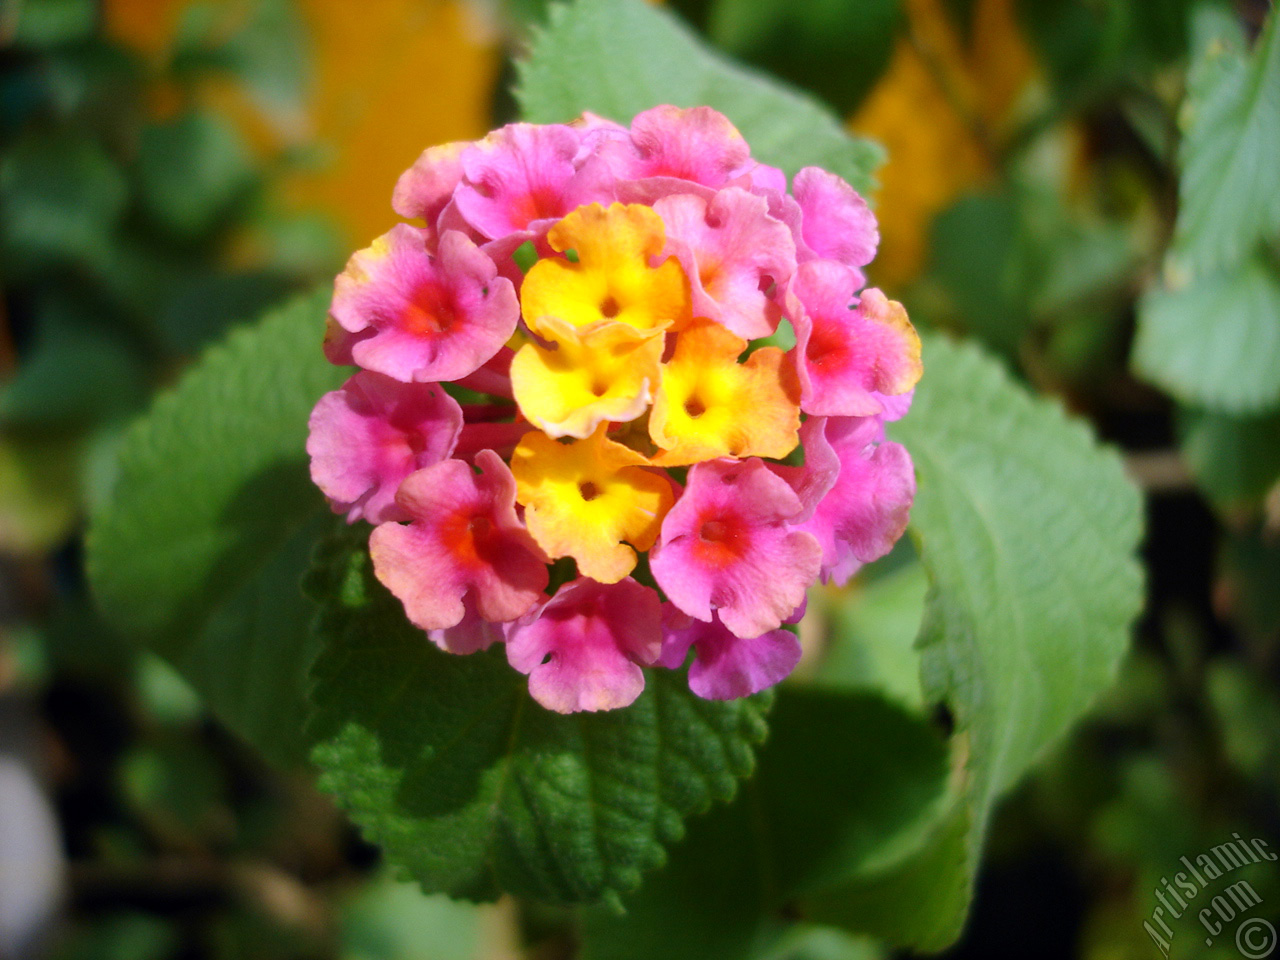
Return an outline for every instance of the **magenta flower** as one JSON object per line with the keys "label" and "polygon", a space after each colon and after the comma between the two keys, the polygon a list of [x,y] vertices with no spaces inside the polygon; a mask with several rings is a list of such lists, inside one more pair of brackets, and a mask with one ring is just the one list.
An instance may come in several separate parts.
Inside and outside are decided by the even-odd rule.
{"label": "magenta flower", "polygon": [[800,443],[805,452],[805,463],[801,466],[790,466],[779,464],[769,464],[770,469],[787,483],[796,494],[801,504],[801,510],[788,521],[792,524],[799,524],[810,518],[818,505],[834,485],[841,469],[840,459],[826,437],[826,418],[812,417],[803,423],[800,429]]}
{"label": "magenta flower", "polygon": [[[919,343],[902,307],[863,283],[879,240],[876,221],[862,198],[838,176],[808,167],[794,177],[757,161],[729,119],[709,108],[665,105],[637,114],[628,127],[589,113],[566,125],[509,124],[478,141],[428,148],[398,180],[392,200],[396,212],[426,225],[401,224],[352,256],[335,286],[324,350],[332,362],[362,368],[340,389],[322,397],[312,414],[308,444],[313,478],[338,512],[374,523],[369,543],[375,572],[431,643],[459,655],[501,644],[539,704],[559,712],[624,708],[642,692],[647,669],[688,668],[692,692],[714,700],[748,696],[780,681],[796,667],[800,644],[782,625],[802,618],[807,590],[820,578],[844,582],[863,564],[888,551],[905,527],[916,484],[907,452],[884,437],[883,423],[907,415],[920,371]],[[795,327],[796,346],[750,344],[774,333],[782,315]],[[551,577],[550,558],[576,566],[576,578]],[[536,264],[514,255],[531,241]]]}
{"label": "magenta flower", "polygon": [[703,462],[690,467],[686,490],[664,520],[657,545],[651,552],[651,569],[658,584],[676,606],[686,614],[709,623],[715,610],[725,626],[737,637],[756,637],[777,627],[805,600],[805,590],[817,577],[822,557],[821,547],[812,535],[793,528],[787,523],[803,510],[797,493],[758,458],[741,461],[722,459]]}
{"label": "magenta flower", "polygon": [[876,417],[859,418],[833,418],[825,421],[825,438],[838,458],[841,467],[833,485],[818,503],[811,517],[796,527],[812,534],[822,547],[821,572],[823,580],[843,585],[861,566],[886,554],[905,530],[915,492],[915,478],[910,456],[902,445],[884,440],[883,423]]}
{"label": "magenta flower", "polygon": [[549,580],[545,557],[515,514],[515,482],[508,467],[492,451],[483,450],[474,457],[479,476],[463,461],[447,460],[410,475],[400,486],[396,501],[412,520],[410,524],[385,523],[375,528],[369,541],[376,576],[403,603],[410,621],[424,630],[438,630],[458,626],[466,612],[465,598],[470,597],[477,615],[496,624],[523,616],[539,599]]}
{"label": "magenta flower", "polygon": [[405,382],[450,381],[465,377],[493,357],[511,336],[519,319],[519,304],[511,281],[497,276],[496,264],[462,233],[450,230],[441,238],[438,257],[427,252],[429,232],[402,223],[351,258],[337,282],[330,314],[337,327],[326,340],[326,353],[333,363],[358,365]]}
{"label": "magenta flower", "polygon": [[776,301],[767,294],[771,288],[784,286],[795,270],[795,246],[787,226],[767,214],[767,201],[733,186],[715,193],[709,202],[694,194],[674,194],[655,201],[654,208],[661,216],[667,229],[667,252],[677,256],[691,283],[693,314],[719,322],[740,337],[749,340],[769,336],[777,326],[781,311]]}
{"label": "magenta flower", "polygon": [[461,655],[475,653],[486,649],[496,642],[504,642],[512,622],[491,622],[478,613],[473,593],[468,593],[464,598],[464,615],[458,623],[449,627],[427,630],[427,637],[445,652]]}
{"label": "magenta flower", "polygon": [[786,302],[796,330],[797,368],[801,386],[801,409],[810,414],[825,416],[871,416],[885,412],[883,397],[903,394],[913,389],[921,373],[920,341],[900,304],[889,300],[877,289],[866,290],[859,301],[854,294],[860,278],[854,268],[828,260],[815,260],[800,264],[790,285]]}
{"label": "magenta flower", "polygon": [[707,699],[728,700],[751,695],[778,683],[792,672],[801,658],[801,645],[793,633],[784,629],[771,630],[757,637],[742,638],[729,631],[717,616],[709,624],[691,617],[669,606],[665,627],[660,665],[672,669],[682,666],[691,647],[696,651],[689,669],[689,686],[694,693]]}
{"label": "magenta flower", "polygon": [[793,181],[793,194],[801,215],[801,246],[814,257],[835,260],[855,269],[871,263],[880,239],[875,218],[863,198],[840,177],[816,167],[806,167],[799,171]]}
{"label": "magenta flower", "polygon": [[442,461],[453,453],[463,426],[462,408],[437,384],[405,384],[377,373],[360,370],[339,389],[323,396],[312,412],[306,449],[311,459],[311,478],[327,497],[335,513],[346,513],[349,523],[363,518],[374,524],[409,518],[394,500],[400,484],[410,473]]}
{"label": "magenta flower", "polygon": [[530,694],[546,708],[562,713],[615,709],[631,704],[644,689],[644,676],[640,666],[655,664],[662,649],[662,608],[657,593],[628,577],[609,585],[581,577],[560,588],[554,597],[511,627],[506,645],[510,665],[530,677]]}
{"label": "magenta flower", "polygon": [[683,108],[661,106],[639,113],[632,121],[629,137],[602,137],[601,155],[619,181],[627,181],[618,199],[634,202],[680,191],[683,183],[718,190],[749,172],[754,165],[747,142],[727,118],[708,107]]}
{"label": "magenta flower", "polygon": [[517,234],[544,235],[550,226],[580,206],[594,202],[607,204],[614,199],[613,179],[606,166],[590,154],[579,162],[583,132],[566,125],[537,125],[518,123],[501,128],[462,152],[463,179],[453,197],[458,211],[468,224],[493,241]]}
{"label": "magenta flower", "polygon": [[426,148],[413,165],[401,175],[394,188],[391,205],[397,214],[407,219],[420,219],[426,222],[429,229],[434,230],[441,213],[451,200],[462,176],[462,153],[470,144],[464,140]]}

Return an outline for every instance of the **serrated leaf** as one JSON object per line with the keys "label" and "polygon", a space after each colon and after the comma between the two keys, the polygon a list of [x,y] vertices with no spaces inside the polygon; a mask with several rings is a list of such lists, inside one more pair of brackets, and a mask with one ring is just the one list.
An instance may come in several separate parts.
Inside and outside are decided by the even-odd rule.
{"label": "serrated leaf", "polygon": [[1208,7],[1197,14],[1196,27],[1201,40],[1188,77],[1189,93],[1180,113],[1184,136],[1179,156],[1182,172],[1179,188],[1180,207],[1176,231],[1177,245],[1197,273],[1235,265],[1263,241],[1280,237],[1280,78],[1280,43],[1274,11],[1269,17],[1253,52],[1248,54],[1240,28],[1227,12]]}
{"label": "serrated leaf", "polygon": [[324,600],[317,628],[324,647],[314,666],[314,761],[322,771],[321,786],[334,794],[368,836],[428,891],[482,900],[504,891],[552,902],[589,903],[638,886],[642,873],[662,863],[665,845],[681,836],[683,817],[731,797],[738,781],[752,770],[754,745],[763,738],[767,696],[723,703],[701,700],[689,692],[684,675],[650,670],[644,694],[626,710],[564,716],[546,711],[528,696],[526,679],[507,664],[501,648],[465,657],[443,653],[406,620],[402,606],[373,577],[362,530],[329,543],[313,571],[311,590]]}
{"label": "serrated leaf", "polygon": [[1232,268],[1197,277],[1180,286],[1164,286],[1147,292],[1139,304],[1139,321],[1132,363],[1138,372],[1184,402],[1235,414],[1260,413],[1280,401],[1280,270],[1270,257],[1261,253]]}
{"label": "serrated leaf", "polygon": [[[1055,403],[1035,399],[1013,383],[1002,367],[971,345],[959,346],[937,336],[926,338],[925,369],[910,415],[892,426],[892,437],[908,446],[917,469],[918,491],[910,526],[932,583],[919,644],[926,698],[950,705],[967,760],[962,800],[938,826],[934,840],[915,857],[878,877],[860,878],[847,889],[828,891],[810,906],[814,919],[841,922],[919,949],[940,950],[960,935],[987,821],[994,804],[1072,725],[1112,682],[1128,646],[1129,630],[1142,605],[1142,573],[1134,555],[1142,530],[1141,500],[1114,453],[1099,448],[1086,425],[1068,419]],[[874,907],[884,901],[905,904],[898,912]]]}
{"label": "serrated leaf", "polygon": [[321,394],[339,385],[346,373],[326,363],[320,348],[329,292],[319,291],[290,304],[215,348],[131,430],[120,454],[118,476],[109,502],[94,519],[88,537],[88,569],[96,598],[109,621],[125,636],[154,649],[176,667],[226,723],[276,761],[295,761],[302,755],[306,672],[312,658],[311,605],[297,587],[315,541],[330,522],[321,496],[309,480],[304,447],[309,411]]}
{"label": "serrated leaf", "polygon": [[[933,336],[925,339],[925,370],[910,414],[891,431],[913,454],[920,482],[911,527],[932,584],[919,650],[927,700],[948,703],[958,723],[951,754],[958,767],[947,791],[944,752],[927,747],[932,732],[920,717],[863,694],[806,705],[827,712],[795,723],[794,703],[832,694],[783,689],[757,775],[733,808],[740,821],[715,818],[696,823],[686,844],[673,850],[672,863],[631,900],[624,920],[596,912],[587,923],[588,960],[625,960],[653,955],[741,960],[752,955],[788,913],[929,952],[943,949],[958,937],[969,909],[976,867],[991,806],[1081,715],[1115,675],[1141,602],[1141,573],[1133,555],[1141,531],[1140,500],[1114,454],[1099,449],[1085,424],[1069,421],[1055,404],[1032,398],[980,350]],[[878,838],[880,847],[845,843],[860,833]],[[703,910],[703,889],[718,891],[714,906]],[[652,926],[663,931],[667,946],[646,937]],[[838,790],[855,784],[857,795],[838,799]]]}
{"label": "serrated leaf", "polygon": [[1142,532],[1142,501],[1115,452],[1099,448],[1086,423],[1067,418],[1056,403],[1036,399],[1013,383],[1002,367],[976,349],[931,336],[926,349],[925,370],[911,412],[889,432],[911,452],[920,485],[910,524],[933,585],[920,642],[927,696],[952,704],[960,731],[968,731],[978,799],[984,803],[1014,784],[1112,681],[1128,645],[1129,629],[1142,605],[1142,573],[1134,555]]}
{"label": "serrated leaf", "polygon": [[842,693],[784,686],[770,721],[770,739],[761,752],[759,770],[730,809],[692,822],[688,838],[672,851],[671,862],[625,902],[625,916],[600,908],[586,915],[584,960],[745,960],[768,946],[781,925],[777,916],[799,897],[828,887],[877,864],[897,861],[917,848],[946,795],[947,761],[944,740],[920,717],[869,693]]}
{"label": "serrated leaf", "polygon": [[841,175],[860,191],[870,190],[873,170],[883,161],[880,146],[847,134],[838,119],[818,102],[710,51],[670,13],[638,0],[580,0],[572,5],[552,7],[548,26],[535,36],[529,57],[518,65],[519,81],[516,93],[525,120],[537,123],[565,122],[588,110],[624,123],[646,108],[668,103],[680,106],[708,105],[726,114],[748,141],[756,158],[792,173],[807,165],[816,165]]}

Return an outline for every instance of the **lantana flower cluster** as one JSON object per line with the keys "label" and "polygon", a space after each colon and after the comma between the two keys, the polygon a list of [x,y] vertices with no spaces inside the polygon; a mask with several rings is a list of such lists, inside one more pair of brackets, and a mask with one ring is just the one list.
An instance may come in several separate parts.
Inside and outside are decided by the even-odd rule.
{"label": "lantana flower cluster", "polygon": [[907,450],[885,438],[884,423],[905,415],[921,370],[919,340],[901,305],[863,284],[878,241],[877,223],[862,198],[838,176],[811,166],[793,177],[751,158],[747,141],[714,109],[662,106],[638,115],[628,128],[589,114],[568,125],[509,124],[481,140],[429,148],[396,184],[392,207],[406,220],[353,256],[337,280],[324,347],[331,362],[360,368],[341,388],[321,398],[310,419],[311,475],[338,513],[375,525],[369,541],[374,571],[433,643],[462,655],[500,643],[540,704],[559,712],[624,708],[643,691],[645,667],[680,668],[691,656],[688,684],[701,697],[731,700],[776,684],[794,669],[802,653],[794,630],[815,580],[843,583],[862,565],[886,553],[905,528],[916,485]]}

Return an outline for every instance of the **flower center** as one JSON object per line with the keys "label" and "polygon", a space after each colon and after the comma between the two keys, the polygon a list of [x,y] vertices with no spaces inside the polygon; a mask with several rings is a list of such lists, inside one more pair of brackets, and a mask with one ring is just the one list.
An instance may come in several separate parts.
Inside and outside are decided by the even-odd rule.
{"label": "flower center", "polygon": [[714,519],[703,522],[699,533],[700,537],[704,542],[721,543],[730,539],[732,534],[729,525],[721,520]]}

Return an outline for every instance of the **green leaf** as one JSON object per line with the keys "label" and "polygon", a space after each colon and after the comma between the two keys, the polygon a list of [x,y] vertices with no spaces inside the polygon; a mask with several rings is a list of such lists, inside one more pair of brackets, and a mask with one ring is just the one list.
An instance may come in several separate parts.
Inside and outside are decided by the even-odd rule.
{"label": "green leaf", "polygon": [[573,5],[552,7],[549,25],[535,37],[529,57],[518,65],[520,79],[516,94],[526,120],[537,123],[566,122],[586,109],[623,123],[647,108],[666,103],[682,106],[708,105],[726,114],[751,144],[753,156],[793,174],[802,167],[815,164],[842,176],[864,193],[872,186],[871,172],[883,161],[883,151],[876,144],[847,135],[837,117],[809,97],[782,86],[711,51],[671,14],[639,0],[581,0]]}
{"label": "green leaf", "polygon": [[108,236],[123,212],[127,201],[127,184],[120,170],[98,143],[84,136],[31,134],[15,145],[0,161],[0,202],[4,209],[0,233],[6,260],[3,273],[11,275],[19,265],[40,264],[50,260],[82,260],[99,254],[109,243]]}
{"label": "green leaf", "polygon": [[732,796],[738,779],[752,771],[754,745],[763,738],[766,697],[720,703],[694,697],[683,674],[651,670],[644,694],[628,709],[592,714],[556,715],[529,698],[526,678],[507,665],[501,648],[463,658],[441,652],[407,621],[401,606],[373,577],[362,530],[328,543],[312,575],[311,591],[324,600],[318,626],[324,647],[314,666],[314,761],[322,769],[321,786],[335,795],[368,837],[429,891],[481,900],[505,891],[553,902],[592,902],[638,886],[642,873],[662,863],[665,845],[682,835],[682,818]]}
{"label": "green leaf", "polygon": [[138,162],[142,200],[150,216],[180,238],[191,239],[202,236],[215,227],[227,207],[242,196],[253,180],[252,164],[247,149],[234,128],[225,120],[212,113],[195,110],[175,120],[145,128],[141,135]]}
{"label": "green leaf", "polygon": [[714,0],[707,30],[716,45],[747,61],[814,92],[844,113],[855,108],[887,67],[894,48],[893,35],[902,14],[898,0],[872,0],[854,5],[842,0],[811,0],[802,4],[783,0]]}
{"label": "green leaf", "polygon": [[848,689],[872,690],[910,709],[920,712],[924,707],[920,681],[920,655],[913,645],[919,631],[927,589],[927,578],[922,564],[914,560],[864,586],[860,581],[842,590],[824,590],[811,597],[808,616],[823,617],[830,642],[813,682]]}
{"label": "green leaf", "polygon": [[486,925],[495,925],[497,907],[479,907],[450,900],[444,896],[426,897],[415,884],[396,881],[390,877],[381,877],[358,886],[349,900],[341,907],[341,960],[476,960],[485,941]]}
{"label": "green leaf", "polygon": [[94,0],[28,0],[2,11],[6,19],[16,16],[17,22],[13,42],[18,45],[28,45],[36,47],[47,47],[84,40],[92,36],[98,13]]}
{"label": "green leaf", "polygon": [[925,371],[909,415],[891,427],[891,436],[908,447],[918,472],[918,493],[910,525],[933,586],[920,641],[926,696],[952,705],[959,729],[969,735],[976,796],[983,806],[1014,783],[1112,681],[1128,645],[1129,628],[1142,606],[1142,573],[1134,556],[1142,531],[1141,499],[1114,452],[1100,449],[1085,423],[1068,419],[1055,403],[1034,399],[978,349],[931,336],[925,349]]}
{"label": "green leaf", "polygon": [[100,305],[54,294],[39,302],[37,313],[38,324],[32,344],[24,352],[14,377],[0,386],[0,423],[22,429],[74,428],[105,421],[141,406],[146,394],[148,376],[135,348],[101,321]]}
{"label": "green leaf", "polygon": [[1236,267],[1188,280],[1185,276],[1145,294],[1139,306],[1139,322],[1133,357],[1135,370],[1185,403],[1212,408],[1225,413],[1248,414],[1264,411],[1280,402],[1280,322],[1280,271],[1268,255],[1258,255]]}
{"label": "green leaf", "polygon": [[1252,54],[1246,53],[1244,36],[1231,12],[1209,7],[1198,12],[1195,25],[1200,41],[1188,78],[1189,90],[1180,118],[1184,137],[1179,157],[1182,170],[1176,240],[1180,255],[1190,260],[1196,274],[1237,264],[1262,241],[1280,238],[1280,79],[1280,42],[1277,38],[1277,19],[1273,11]]}
{"label": "green leaf", "polygon": [[[1141,500],[1114,453],[1100,449],[1085,424],[1067,419],[1057,404],[1032,398],[977,348],[929,336],[925,348],[925,369],[910,415],[892,426],[891,435],[911,451],[919,481],[910,527],[932,584],[919,644],[926,698],[950,706],[967,762],[962,802],[937,828],[936,838],[916,857],[873,881],[862,877],[855,888],[823,894],[822,909],[811,903],[814,919],[845,923],[920,949],[941,949],[960,934],[986,823],[994,803],[1067,731],[1114,679],[1142,602],[1142,574],[1134,556],[1142,531]],[[879,898],[905,905],[897,914],[866,908]]]}
{"label": "green leaf", "polygon": [[771,720],[771,739],[762,752],[759,772],[730,814],[697,822],[669,865],[626,903],[626,918],[593,912],[587,921],[587,960],[747,958],[756,954],[790,914],[930,952],[943,949],[958,937],[967,914],[987,820],[994,803],[1081,715],[1114,678],[1142,599],[1140,569],[1133,556],[1141,531],[1141,502],[1114,454],[1100,450],[1085,425],[1068,420],[1053,403],[1033,399],[980,350],[933,336],[925,339],[925,370],[910,414],[891,428],[912,453],[920,480],[911,529],[932,584],[919,644],[926,703],[947,703],[957,722],[951,753],[957,767],[948,783],[947,751],[919,714],[863,693],[784,689]]}
{"label": "green leaf", "polygon": [[1273,361],[1280,352],[1280,270],[1276,246],[1280,238],[1280,53],[1275,14],[1271,15],[1253,52],[1247,54],[1240,26],[1227,11],[1205,7],[1195,17],[1196,54],[1189,76],[1189,92],[1182,111],[1180,206],[1174,242],[1166,261],[1163,282],[1142,297],[1133,362],[1136,371],[1185,403],[1232,414],[1255,414],[1280,403],[1280,365]]}
{"label": "green leaf", "polygon": [[792,686],[783,688],[770,721],[770,738],[760,755],[759,770],[730,809],[691,823],[688,838],[672,851],[670,863],[624,903],[626,915],[599,908],[586,915],[584,960],[726,960],[766,953],[782,929],[780,915],[797,900],[883,863],[896,862],[919,846],[946,796],[947,752],[943,739],[918,717],[873,695],[829,692]]}
{"label": "green leaf", "polygon": [[1205,411],[1187,410],[1179,418],[1182,451],[1199,487],[1218,507],[1226,509],[1256,505],[1280,479],[1280,413],[1254,417],[1234,417]]}
{"label": "green leaf", "polygon": [[309,628],[313,608],[297,587],[316,538],[332,521],[319,493],[309,481],[304,447],[309,411],[321,394],[342,382],[345,372],[328,364],[320,348],[329,292],[322,290],[294,302],[215,348],[133,428],[121,451],[119,472],[110,501],[95,518],[88,536],[88,570],[102,612],[122,634],[152,648],[168,659],[228,724],[275,760],[296,760],[302,753],[306,671],[314,654]]}

